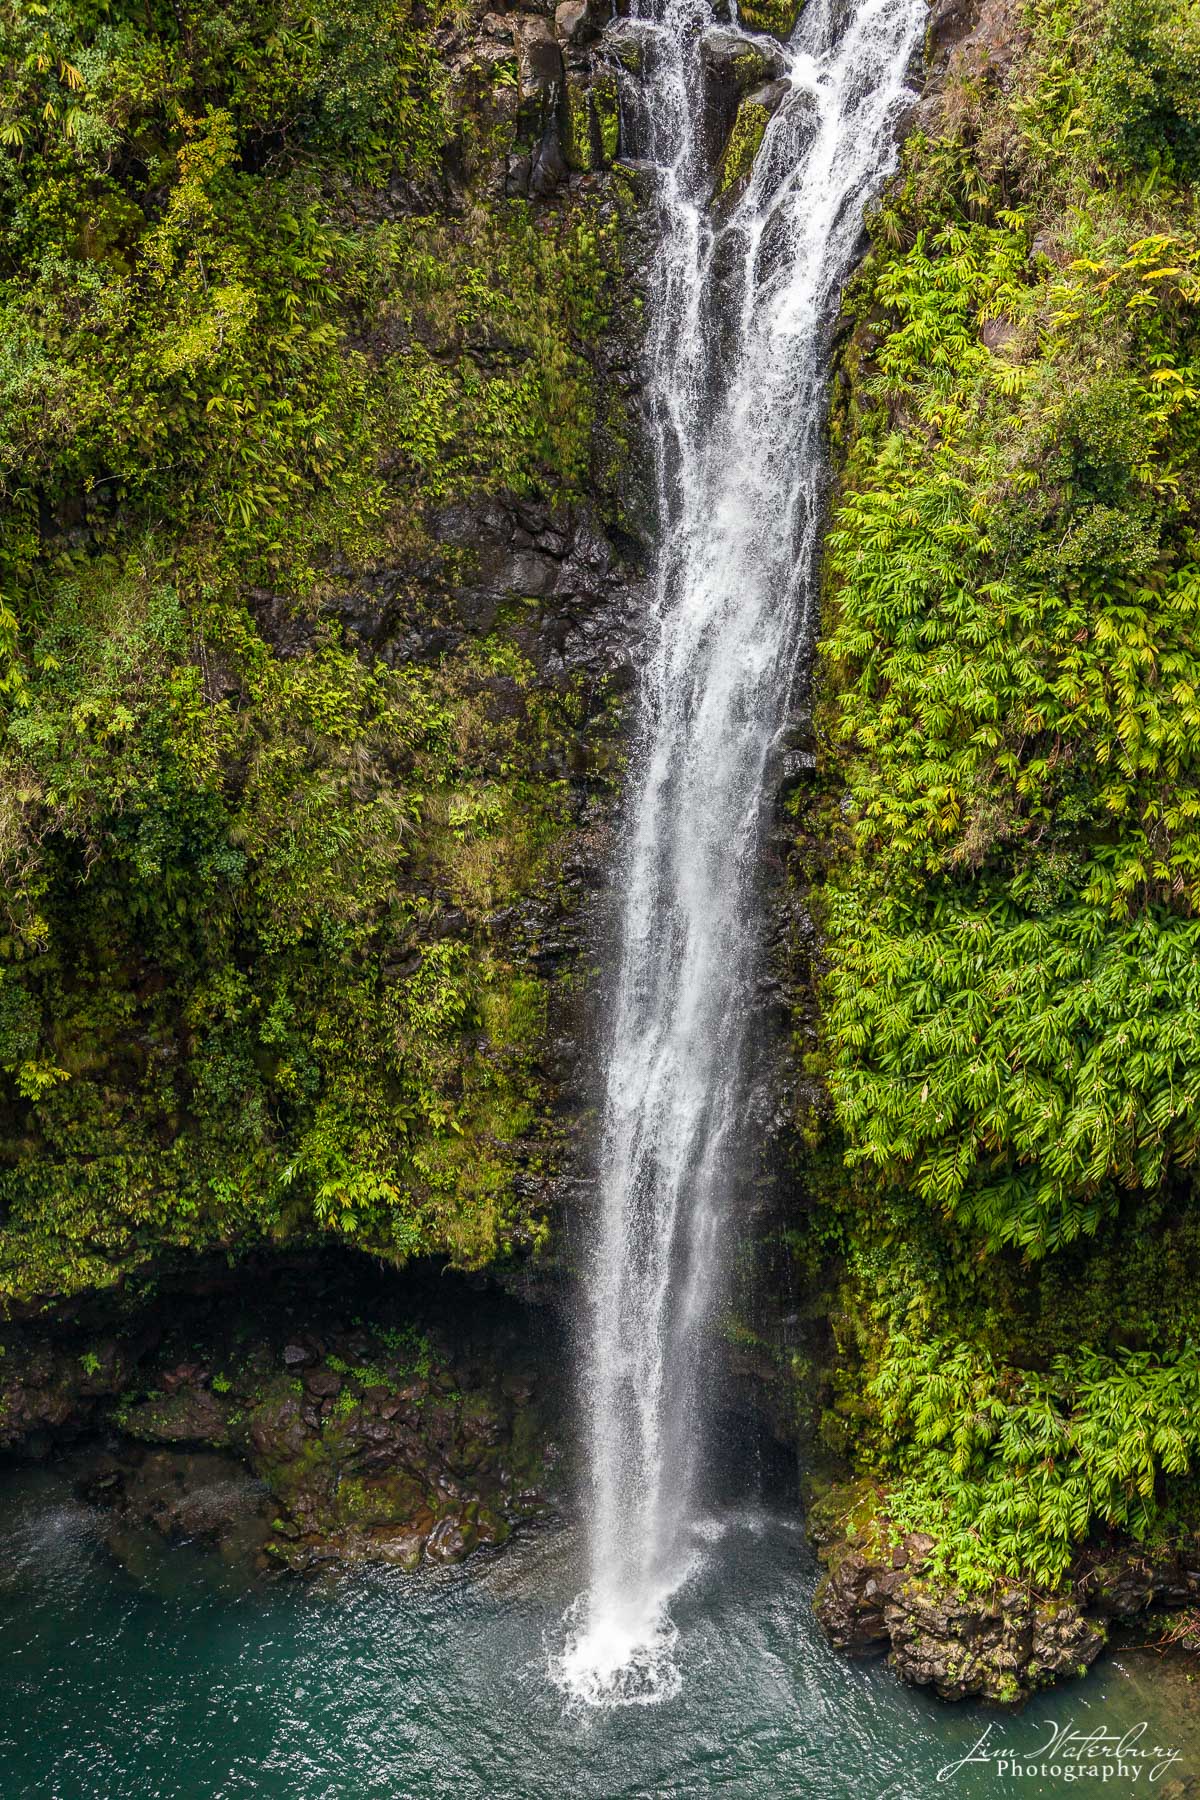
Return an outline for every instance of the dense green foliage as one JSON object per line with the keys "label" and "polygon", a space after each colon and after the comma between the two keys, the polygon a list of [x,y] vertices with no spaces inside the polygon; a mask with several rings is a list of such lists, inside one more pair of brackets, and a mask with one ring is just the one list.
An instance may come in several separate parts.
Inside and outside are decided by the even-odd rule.
{"label": "dense green foliage", "polygon": [[948,1572],[986,1578],[999,1572],[1053,1585],[1097,1518],[1140,1539],[1156,1534],[1160,1477],[1187,1474],[1200,1447],[1200,1354],[1193,1345],[1171,1362],[1148,1352],[1103,1356],[1091,1350],[1056,1357],[1048,1372],[1024,1371],[1018,1380],[968,1344],[929,1339],[917,1345],[897,1337],[870,1390],[880,1406],[882,1424],[912,1442],[910,1461],[916,1476],[889,1501],[889,1516],[900,1526],[925,1524],[932,1516],[943,1545],[938,1564]]}
{"label": "dense green foliage", "polygon": [[0,832],[5,904],[0,934],[0,1295],[56,1294],[117,1279],[164,1247],[228,1246],[330,1230],[392,1256],[433,1249],[475,1263],[541,1231],[536,1202],[513,1179],[545,1137],[536,1053],[545,1013],[544,985],[489,921],[553,880],[581,693],[540,687],[502,629],[421,667],[373,662],[337,621],[340,597],[386,592],[409,619],[436,618],[470,558],[432,543],[426,510],[485,488],[554,499],[578,491],[588,472],[593,380],[586,347],[604,321],[607,239],[583,206],[536,219],[525,202],[494,199],[518,123],[482,68],[451,84],[434,46],[442,20],[404,1],[2,1],[0,15]]}
{"label": "dense green foliage", "polygon": [[848,1178],[825,1177],[844,1254],[858,1371],[841,1394],[862,1457],[893,1483],[892,1516],[934,1530],[945,1567],[969,1583],[1006,1573],[1054,1582],[1096,1526],[1150,1533],[1200,1450],[1195,1166],[1200,1144],[1200,574],[1195,508],[1200,472],[1200,265],[1193,114],[1200,50],[1187,10],[1162,0],[1083,7],[1072,0],[1033,0],[1011,71],[960,57],[947,78],[940,135],[915,137],[873,223],[874,249],[852,301],[857,326],[845,352],[843,487],[831,533],[821,701],[831,744],[829,838],[820,908],[827,941],[823,1055]]}
{"label": "dense green foliage", "polygon": [[[511,926],[534,936],[570,817],[566,771],[591,694],[538,682],[503,624],[421,664],[371,657],[342,623],[365,593],[417,625],[444,620],[471,558],[434,541],[430,512],[489,489],[554,500],[589,486],[596,393],[587,347],[606,321],[614,247],[585,203],[540,211],[501,197],[503,159],[521,130],[504,64],[447,72],[456,17],[390,0],[158,3],[0,0],[0,1083],[0,1298],[19,1301],[117,1282],[164,1253],[335,1234],[394,1258],[430,1250],[476,1265],[541,1234],[536,1175],[550,1137],[537,1058],[548,998]],[[1164,1534],[1187,1514],[1200,1441],[1200,955],[1200,217],[1200,40],[1178,0],[1031,0],[1011,70],[966,56],[950,71],[939,131],[910,138],[851,304],[820,690],[826,742],[818,907],[827,953],[821,1051],[835,1127],[814,1151],[806,1255],[840,1271],[833,1316],[840,1354],[825,1435],[881,1481],[892,1521],[933,1531],[941,1569],[968,1585],[1010,1574],[1053,1585],[1090,1533]]]}

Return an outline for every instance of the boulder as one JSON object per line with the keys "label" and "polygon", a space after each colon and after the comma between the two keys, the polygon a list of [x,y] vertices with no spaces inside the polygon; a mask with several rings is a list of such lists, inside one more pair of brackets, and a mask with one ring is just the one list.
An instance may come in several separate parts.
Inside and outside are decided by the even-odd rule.
{"label": "boulder", "polygon": [[517,53],[518,92],[522,104],[547,117],[557,100],[563,77],[563,59],[555,31],[547,19],[536,14],[522,14],[515,17],[512,29]]}
{"label": "boulder", "polygon": [[745,30],[753,33],[771,35],[781,42],[786,42],[794,30],[805,0],[740,0],[738,7],[738,21]]}
{"label": "boulder", "polygon": [[787,83],[780,82],[759,90],[741,101],[732,127],[716,167],[712,199],[724,210],[730,210],[746,190],[752,174],[754,161],[761,146],[772,111],[787,90]]}
{"label": "boulder", "polygon": [[447,1515],[441,1519],[430,1534],[425,1544],[425,1555],[432,1562],[450,1563],[461,1561],[478,1542],[478,1534],[473,1522],[467,1515],[465,1509],[462,1513]]}
{"label": "boulder", "polygon": [[166,1444],[203,1444],[216,1447],[229,1445],[228,1402],[205,1387],[197,1384],[177,1387],[159,1396],[151,1395],[141,1402],[124,1410],[120,1416],[121,1428],[129,1435],[142,1441]]}
{"label": "boulder", "polygon": [[272,1511],[268,1489],[237,1458],[218,1452],[158,1448],[115,1457],[107,1452],[84,1462],[76,1484],[80,1496],[107,1515],[104,1528],[106,1545],[123,1562],[131,1540],[148,1527],[171,1541],[210,1542],[225,1550],[257,1553],[268,1538]]}
{"label": "boulder", "polygon": [[567,168],[562,148],[557,122],[552,120],[531,160],[528,182],[528,195],[534,199],[546,197],[555,191],[567,178]]}
{"label": "boulder", "polygon": [[1200,1573],[1180,1554],[1149,1558],[1135,1546],[1082,1553],[1061,1594],[1038,1594],[1015,1582],[1001,1582],[986,1593],[965,1593],[929,1571],[934,1540],[923,1533],[897,1534],[879,1509],[880,1497],[866,1482],[828,1489],[809,1511],[809,1532],[828,1570],[814,1593],[814,1611],[833,1648],[856,1657],[888,1654],[890,1666],[906,1684],[931,1687],[943,1699],[978,1698],[997,1703],[1018,1703],[1046,1685],[1083,1674],[1105,1646],[1110,1621],[1143,1620],[1149,1608],[1184,1606],[1200,1597]]}
{"label": "boulder", "polygon": [[700,56],[706,82],[740,95],[763,83],[778,78],[786,72],[786,59],[776,46],[752,42],[740,32],[721,28],[713,28],[706,32],[700,41]]}
{"label": "boulder", "polygon": [[700,51],[704,82],[703,126],[706,155],[710,166],[715,166],[727,146],[742,101],[749,93],[781,78],[786,70],[785,60],[777,47],[752,42],[740,32],[718,28],[709,30],[701,40]]}
{"label": "boulder", "polygon": [[853,1657],[870,1657],[884,1654],[889,1646],[889,1634],[884,1610],[892,1585],[886,1577],[881,1585],[878,1572],[863,1551],[850,1550],[819,1583],[812,1603],[820,1624],[833,1648]]}
{"label": "boulder", "polygon": [[554,34],[563,50],[584,47],[598,37],[611,14],[611,7],[596,3],[596,0],[560,0],[554,11]]}
{"label": "boulder", "polygon": [[975,1697],[998,1703],[1013,1703],[1055,1680],[1082,1674],[1101,1651],[1108,1635],[1102,1622],[1086,1616],[1077,1601],[1032,1598],[1019,1589],[1005,1588],[996,1596],[966,1598],[932,1584],[914,1580],[898,1584],[885,1609],[885,1624],[891,1647],[889,1663],[899,1677],[911,1685],[931,1686],[944,1699]]}

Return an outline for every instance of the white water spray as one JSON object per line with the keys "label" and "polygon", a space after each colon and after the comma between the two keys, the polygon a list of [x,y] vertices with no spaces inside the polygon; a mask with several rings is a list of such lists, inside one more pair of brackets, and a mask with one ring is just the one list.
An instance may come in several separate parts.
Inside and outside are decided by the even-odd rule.
{"label": "white water spray", "polygon": [[706,0],[634,0],[643,71],[635,92],[624,95],[626,124],[636,151],[655,165],[659,228],[649,347],[660,522],[654,646],[642,679],[641,718],[622,869],[623,920],[601,1151],[602,1211],[589,1274],[590,1348],[586,1380],[592,1483],[590,1586],[568,1617],[568,1642],[551,1671],[570,1696],[595,1704],[658,1701],[679,1686],[669,1601],[703,1556],[705,1533],[694,1511],[704,1335],[719,1294],[724,1222],[740,1101],[739,1063],[756,959],[755,868],[763,791],[809,628],[823,493],[822,430],[829,329],[840,287],[854,259],[864,207],[890,166],[909,60],[926,11],[920,0],[811,0],[786,55],[788,91],[769,123],[747,190],[731,207],[709,206],[713,178],[705,147],[702,35],[715,24]]}

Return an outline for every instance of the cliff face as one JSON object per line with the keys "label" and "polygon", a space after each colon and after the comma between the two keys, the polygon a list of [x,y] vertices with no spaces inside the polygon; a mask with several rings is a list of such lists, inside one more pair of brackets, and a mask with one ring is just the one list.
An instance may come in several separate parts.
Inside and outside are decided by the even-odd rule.
{"label": "cliff face", "polygon": [[[328,1247],[524,1268],[587,1169],[585,1014],[650,532],[638,395],[643,231],[636,165],[617,163],[616,62],[635,53],[586,0],[466,13],[376,0],[24,7],[0,0],[1,499],[0,1301],[8,1318],[56,1309],[60,1338],[10,1334],[4,1441],[114,1425],[161,1456],[240,1452],[271,1486],[277,1560],[378,1546],[400,1558],[460,1550],[521,1514],[546,1430],[495,1371],[354,1339],[344,1317],[192,1356],[139,1301],[186,1271]],[[1089,1660],[1109,1619],[1195,1595],[1200,1235],[1192,1172],[1200,1137],[1196,890],[1198,243],[1194,32],[1170,0],[1084,8],[1070,0],[940,0],[931,15],[928,81],[841,320],[830,425],[836,471],[812,712],[796,718],[766,853],[770,936],[751,1070],[755,1126],[771,1142],[756,1309],[735,1333],[737,1359],[809,1462],[858,1481],[819,1515],[831,1567],[821,1614],[846,1649],[887,1649],[910,1678],[1002,1698]],[[715,203],[743,183],[769,116],[776,59],[714,36],[708,48]],[[136,1517],[162,1488],[122,1464],[92,1475]],[[89,1308],[111,1290],[136,1322],[117,1334]]]}
{"label": "cliff face", "polygon": [[639,616],[645,525],[625,497],[640,490],[637,172],[615,173],[615,80],[586,1],[490,11],[392,5],[63,4],[0,7],[0,233],[4,236],[0,544],[5,731],[0,756],[5,911],[0,976],[0,1450],[67,1456],[83,1492],[109,1510],[116,1555],[144,1523],[299,1571],[325,1560],[451,1561],[545,1506],[554,1421],[528,1316],[495,1294],[393,1272],[412,1258],[522,1274],[584,1166],[582,1015]]}
{"label": "cliff face", "polygon": [[637,229],[633,177],[614,177],[613,73],[594,58],[598,23],[587,6],[463,13],[398,5],[203,5],[0,7],[0,59],[8,70],[0,139],[5,359],[0,551],[6,728],[0,762],[6,912],[0,949],[0,1297],[18,1307],[134,1280],[173,1255],[335,1239],[393,1259],[434,1252],[476,1266],[540,1242],[572,1102],[574,964],[601,854],[636,622],[643,522],[625,511],[625,473],[635,462],[639,308],[623,238]]}
{"label": "cliff face", "polygon": [[103,1512],[106,1541],[116,1559],[136,1565],[140,1535],[147,1525],[168,1539],[208,1542],[229,1559],[272,1572],[313,1573],[323,1565],[372,1561],[404,1567],[458,1561],[478,1545],[503,1543],[515,1525],[547,1511],[556,1491],[558,1383],[547,1378],[552,1332],[531,1333],[527,1310],[492,1290],[448,1277],[374,1270],[361,1257],[284,1255],[247,1256],[233,1271],[212,1260],[195,1262],[123,1320],[103,1295],[45,1326],[6,1331],[0,1378],[0,1450],[26,1460],[53,1456],[81,1495]]}
{"label": "cliff face", "polygon": [[[1199,1141],[1195,791],[1197,361],[1195,163],[1187,36],[1170,5],[1097,9],[1048,0],[1029,7],[939,5],[932,14],[929,85],[911,120],[899,172],[870,221],[871,247],[845,307],[830,425],[838,476],[827,544],[814,768],[785,803],[795,822],[784,899],[796,1068],[792,1183],[777,1254],[804,1302],[788,1320],[761,1328],[804,1422],[810,1464],[849,1468],[864,1482],[828,1504],[831,1575],[818,1606],[836,1642],[891,1653],[900,1672],[948,1692],[1011,1697],[1096,1654],[1107,1619],[1197,1596],[1195,1456],[1200,1449],[1199,1220],[1192,1170]],[[1098,1599],[1092,1568],[1131,1556],[1139,1578],[1130,1605]]]}

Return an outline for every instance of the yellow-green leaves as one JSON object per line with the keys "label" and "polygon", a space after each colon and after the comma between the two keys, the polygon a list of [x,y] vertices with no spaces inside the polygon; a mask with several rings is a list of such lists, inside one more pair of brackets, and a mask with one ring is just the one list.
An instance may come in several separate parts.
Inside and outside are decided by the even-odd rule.
{"label": "yellow-green leaves", "polygon": [[860,385],[861,424],[828,541],[833,609],[822,651],[838,769],[845,782],[843,850],[835,857],[824,904],[830,961],[825,1016],[833,1099],[852,1165],[909,1185],[934,1211],[971,1228],[986,1242],[1042,1255],[1098,1227],[1127,1190],[1152,1190],[1200,1148],[1200,558],[1186,507],[1200,468],[1200,328],[1193,234],[1121,224],[1111,198],[1096,220],[1081,206],[1056,228],[1078,251],[1068,264],[1028,259],[1029,217],[1001,211],[992,223],[922,220],[867,271],[875,354]]}
{"label": "yellow-green leaves", "polygon": [[965,1588],[991,1587],[1002,1576],[1055,1587],[1079,1547],[1097,1523],[1144,1538],[1154,1522],[1156,1488],[1161,1476],[1187,1474],[1200,1452],[1200,1352],[1190,1344],[1171,1356],[1126,1351],[1112,1357],[1086,1348],[1072,1357],[1058,1357],[1046,1373],[1000,1367],[991,1356],[968,1343],[913,1339],[897,1333],[869,1384],[885,1430],[912,1444],[903,1457],[904,1475],[888,1497],[888,1515],[899,1527],[927,1529],[937,1540],[932,1566]]}

